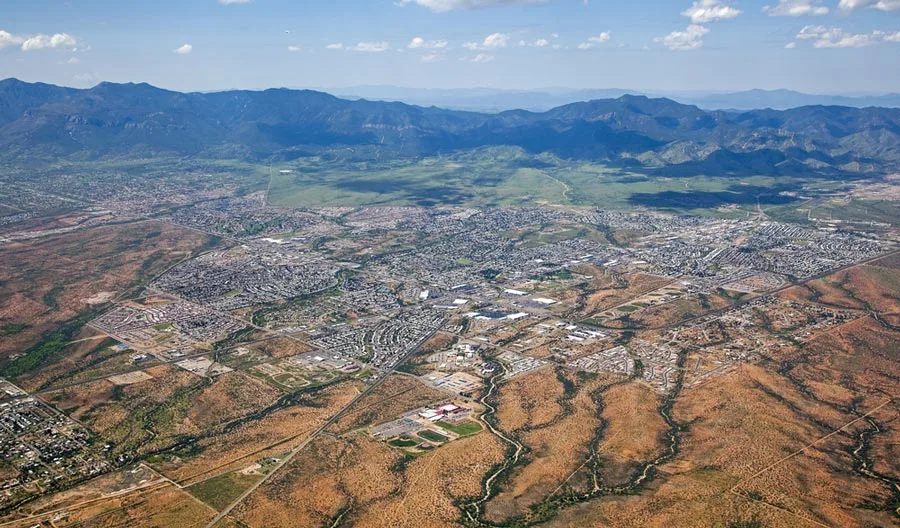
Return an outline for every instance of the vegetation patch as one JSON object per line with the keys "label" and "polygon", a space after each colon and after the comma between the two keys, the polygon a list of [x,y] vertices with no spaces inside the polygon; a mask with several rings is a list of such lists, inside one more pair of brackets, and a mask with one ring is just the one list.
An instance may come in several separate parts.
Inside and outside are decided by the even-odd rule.
{"label": "vegetation patch", "polygon": [[388,444],[394,447],[404,448],[415,447],[419,443],[411,439],[401,438],[402,439],[397,439],[389,441]]}
{"label": "vegetation patch", "polygon": [[2,368],[0,375],[6,378],[16,378],[32,371],[44,364],[47,360],[61,352],[85,324],[95,315],[91,312],[82,315],[64,325],[58,330],[51,333],[41,342],[28,349],[17,358]]}
{"label": "vegetation patch", "polygon": [[247,489],[258,481],[262,477],[258,475],[248,475],[236,472],[215,477],[186,488],[192,495],[215,509],[220,511],[229,505]]}
{"label": "vegetation patch", "polygon": [[26,330],[29,326],[25,324],[7,324],[0,326],[0,337],[4,337],[14,335]]}
{"label": "vegetation patch", "polygon": [[449,441],[448,437],[442,435],[436,432],[429,430],[424,430],[417,433],[420,437],[431,442],[438,443],[443,443]]}
{"label": "vegetation patch", "polygon": [[444,429],[461,436],[466,436],[478,433],[482,430],[481,425],[473,421],[469,421],[459,424],[453,424],[443,421],[439,421],[435,424]]}

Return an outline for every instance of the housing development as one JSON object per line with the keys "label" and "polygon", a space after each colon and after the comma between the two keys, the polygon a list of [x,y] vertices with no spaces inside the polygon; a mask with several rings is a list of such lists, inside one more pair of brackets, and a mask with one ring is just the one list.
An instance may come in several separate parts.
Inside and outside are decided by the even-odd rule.
{"label": "housing development", "polygon": [[[294,525],[337,525],[351,518],[391,524],[383,509],[373,510],[359,497],[366,478],[346,469],[381,471],[378,483],[407,496],[418,492],[390,479],[410,471],[429,472],[432,463],[476,473],[464,491],[446,491],[456,504],[440,514],[447,522],[481,526],[536,523],[544,506],[564,515],[568,505],[642,490],[658,471],[677,460],[691,427],[672,407],[748,374],[761,385],[765,368],[774,363],[789,369],[824,340],[860,325],[897,344],[895,306],[860,289],[867,284],[856,269],[897,274],[897,233],[839,229],[834,225],[792,225],[755,215],[732,219],[552,206],[533,208],[375,207],[286,210],[254,196],[213,200],[150,221],[155,225],[217,239],[216,246],[173,260],[130,290],[102,291],[87,299],[97,308],[67,346],[87,353],[77,363],[56,365],[41,375],[15,373],[0,382],[0,444],[5,462],[0,507],[9,526],[74,525],[91,516],[83,500],[114,501],[135,512],[145,494],[161,494],[179,505],[183,494],[198,500],[202,510],[184,514],[208,526],[271,526],[259,512],[278,516],[286,508],[297,508],[303,520]],[[275,493],[337,478],[346,488],[331,499],[342,505],[324,516],[299,498],[272,503]],[[866,465],[874,433],[863,429],[846,456],[856,457],[856,479],[884,483],[893,478]],[[611,428],[644,430],[648,440],[609,445]],[[509,496],[543,465],[551,467],[525,499]],[[732,493],[756,497],[753,478],[737,484]],[[573,450],[541,437],[570,434]],[[51,493],[69,488],[76,498],[69,506]],[[455,477],[445,473],[428,477],[451,487]],[[372,459],[341,465],[347,453]],[[24,238],[12,232],[3,240],[8,248]],[[114,226],[119,213],[109,211],[103,222]],[[375,502],[389,505],[393,491]],[[31,237],[57,236],[37,230]]]}

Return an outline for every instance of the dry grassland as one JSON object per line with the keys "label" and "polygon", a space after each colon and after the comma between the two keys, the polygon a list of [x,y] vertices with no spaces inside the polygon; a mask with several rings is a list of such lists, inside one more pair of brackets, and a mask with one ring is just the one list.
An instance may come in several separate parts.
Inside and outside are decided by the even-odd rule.
{"label": "dry grassland", "polygon": [[29,347],[64,321],[71,319],[90,306],[88,301],[104,292],[121,292],[157,274],[190,255],[192,251],[208,243],[209,237],[200,233],[157,222],[149,221],[140,223],[92,228],[56,236],[4,245],[0,250],[0,259],[4,264],[0,269],[0,321],[4,324],[26,324],[28,328],[14,335],[0,338],[0,358]]}
{"label": "dry grassland", "polygon": [[626,283],[624,288],[617,286],[612,289],[601,289],[590,294],[586,297],[583,313],[589,315],[604,311],[627,302],[634,298],[660,288],[671,283],[672,279],[642,273],[622,276]]}
{"label": "dry grassland", "polygon": [[336,434],[343,434],[352,430],[389,421],[394,419],[403,413],[449,397],[446,393],[434,388],[426,386],[423,382],[410,376],[395,374],[388,378],[372,392],[356,403],[329,430]]}

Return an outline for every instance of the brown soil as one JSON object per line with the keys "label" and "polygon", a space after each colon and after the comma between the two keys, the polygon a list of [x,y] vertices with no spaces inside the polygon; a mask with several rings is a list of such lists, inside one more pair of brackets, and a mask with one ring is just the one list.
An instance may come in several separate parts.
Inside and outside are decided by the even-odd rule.
{"label": "brown soil", "polygon": [[402,482],[399,474],[390,471],[400,456],[397,452],[365,435],[356,435],[351,438],[339,438],[328,435],[318,438],[276,475],[252,494],[233,512],[234,516],[252,528],[277,527],[303,527],[326,526],[346,507],[356,505],[362,506],[397,492]]}
{"label": "brown soil", "polygon": [[[47,514],[45,518],[48,523],[40,526],[70,527],[83,526],[102,528],[162,528],[181,527],[188,528],[203,527],[214,518],[216,512],[189,494],[168,484],[162,484],[119,496],[68,507],[63,515]],[[36,520],[28,520],[9,525],[12,528],[28,528],[36,525]],[[48,524],[52,517],[52,524]]]}
{"label": "brown soil", "polygon": [[200,453],[192,457],[153,465],[159,470],[174,480],[184,485],[192,484],[230,470],[244,468],[264,458],[281,456],[303,442],[311,434],[359,394],[360,387],[354,383],[342,383],[327,388],[306,398],[297,405],[277,410],[260,419],[249,421],[226,434],[219,434],[200,440],[196,445]]}
{"label": "brown soil", "polygon": [[532,373],[515,378],[502,386],[500,394],[500,401],[497,414],[501,428],[506,431],[516,432],[526,428],[532,428],[544,426],[561,414],[563,409],[558,400],[564,395],[564,388],[562,384],[557,378],[555,371],[551,369],[543,369]]}
{"label": "brown soil", "polygon": [[668,426],[658,412],[658,408],[661,403],[657,393],[642,384],[631,382],[614,386],[604,392],[602,400],[604,405],[602,416],[606,423],[600,448],[604,470],[604,482],[609,485],[616,485],[625,482],[637,469],[640,464],[652,458],[663,450],[664,442],[664,433]]}
{"label": "brown soil", "polygon": [[636,297],[670,284],[673,279],[639,273],[623,276],[627,284],[624,289],[601,289],[588,295],[583,310],[584,315],[592,315],[609,309],[622,304]]}
{"label": "brown soil", "polygon": [[512,472],[508,485],[503,486],[503,491],[486,504],[485,517],[492,522],[501,522],[527,513],[529,507],[538,503],[556,490],[590,457],[589,446],[600,424],[597,405],[592,398],[592,393],[606,384],[605,380],[596,378],[590,381],[578,384],[575,394],[566,402],[570,407],[570,413],[542,427],[525,426],[518,435],[524,445],[531,449],[524,463]]}
{"label": "brown soil", "polygon": [[30,327],[17,334],[0,338],[0,359],[27,348],[55,329],[62,322],[73,318],[88,307],[87,300],[103,292],[121,292],[156,275],[189,255],[192,251],[208,242],[208,237],[198,232],[179,228],[163,223],[150,221],[140,223],[99,227],[18,243],[6,244],[0,250],[0,298],[0,324],[26,324]]}
{"label": "brown soil", "polygon": [[329,430],[337,434],[343,434],[352,430],[393,420],[403,413],[449,397],[446,393],[427,386],[421,381],[409,376],[394,374],[364,398],[358,402],[333,425]]}
{"label": "brown soil", "polygon": [[295,339],[281,338],[276,338],[259,344],[258,347],[260,351],[276,359],[284,358],[293,356],[314,350],[312,346],[299,342]]}

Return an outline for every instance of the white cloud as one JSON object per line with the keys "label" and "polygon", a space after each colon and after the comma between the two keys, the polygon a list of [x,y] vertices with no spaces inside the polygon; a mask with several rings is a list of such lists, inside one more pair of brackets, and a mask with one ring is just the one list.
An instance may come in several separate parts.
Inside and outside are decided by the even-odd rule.
{"label": "white cloud", "polygon": [[578,45],[578,49],[582,50],[586,50],[591,49],[595,47],[599,44],[605,43],[611,40],[611,32],[605,31],[596,36],[589,37],[586,42],[582,42],[582,43]]}
{"label": "white cloud", "polygon": [[294,53],[298,53],[303,51],[303,50],[302,46],[301,46],[292,45],[287,48],[289,52]]}
{"label": "white cloud", "polygon": [[900,31],[897,32],[888,34],[883,34],[882,37],[884,41],[889,42],[896,43],[900,43]]}
{"label": "white cloud", "polygon": [[795,49],[797,45],[797,43],[795,42],[790,42],[785,45],[785,49]]}
{"label": "white cloud", "polygon": [[731,19],[735,18],[743,12],[719,0],[698,0],[693,3],[691,7],[683,11],[682,15],[690,18],[693,25],[697,25],[712,22]]}
{"label": "white cloud", "polygon": [[875,3],[874,8],[883,11],[896,11],[900,10],[900,0],[882,0]]}
{"label": "white cloud", "polygon": [[75,65],[80,63],[80,59],[77,57],[71,57],[66,61],[68,64]]}
{"label": "white cloud", "polygon": [[510,35],[498,32],[487,36],[481,43],[472,41],[464,43],[462,47],[468,50],[473,51],[497,49],[507,47],[509,43]]}
{"label": "white cloud", "polygon": [[534,44],[535,47],[546,47],[550,45],[549,41],[545,39],[538,39]]}
{"label": "white cloud", "polygon": [[326,45],[326,49],[333,50],[341,50],[345,49],[344,45],[340,43],[334,43]]}
{"label": "white cloud", "polygon": [[830,10],[828,7],[821,5],[821,0],[778,0],[777,6],[764,6],[762,11],[770,16],[791,16],[795,17],[802,16],[816,16],[829,14]]}
{"label": "white cloud", "polygon": [[709,29],[701,25],[691,24],[683,31],[675,31],[664,37],[654,39],[655,42],[661,43],[668,48],[672,50],[683,51],[695,50],[701,48],[703,44],[703,37],[709,33]]}
{"label": "white cloud", "polygon": [[410,4],[418,5],[439,13],[448,12],[458,10],[466,10],[497,7],[509,7],[533,5],[547,3],[553,0],[398,0],[397,5],[404,6]]}
{"label": "white cloud", "polygon": [[187,55],[193,52],[193,46],[189,44],[185,44],[180,47],[174,50],[174,52],[180,55]]}
{"label": "white cloud", "polygon": [[382,41],[378,42],[360,42],[351,48],[348,49],[359,52],[367,52],[374,53],[387,51],[390,47],[389,43]]}
{"label": "white cloud", "polygon": [[443,49],[447,48],[448,44],[447,40],[437,40],[427,41],[420,37],[414,37],[411,41],[407,47],[410,49]]}
{"label": "white cloud", "polygon": [[25,40],[23,37],[17,36],[3,30],[0,30],[0,49],[13,45],[17,46],[22,44]]}
{"label": "white cloud", "polygon": [[77,41],[71,36],[67,34],[63,33],[64,34],[56,34],[51,37],[51,48],[75,48],[77,45]]}
{"label": "white cloud", "polygon": [[800,40],[809,40],[813,41],[813,47],[818,48],[860,48],[870,46],[885,38],[882,32],[876,31],[870,34],[856,34],[845,32],[842,28],[819,26],[806,26],[797,34],[796,38]]}
{"label": "white cloud", "polygon": [[486,49],[504,48],[507,46],[509,39],[509,35],[501,33],[493,33],[484,39],[482,46]]}
{"label": "white cloud", "polygon": [[494,56],[483,53],[480,53],[470,60],[474,63],[486,63],[495,60]]}
{"label": "white cloud", "polygon": [[427,63],[433,63],[441,61],[444,57],[442,55],[434,53],[430,53],[422,56],[420,61]]}
{"label": "white cloud", "polygon": [[25,39],[21,45],[22,51],[32,51],[46,49],[62,49],[75,50],[77,46],[77,42],[75,38],[65,33],[61,33],[50,36],[41,34]]}
{"label": "white cloud", "polygon": [[885,11],[896,11],[900,10],[900,0],[841,0],[839,6],[840,9],[846,11],[851,11],[864,8],[870,8]]}
{"label": "white cloud", "polygon": [[222,5],[240,5],[249,4],[253,2],[253,0],[218,0],[218,3]]}

